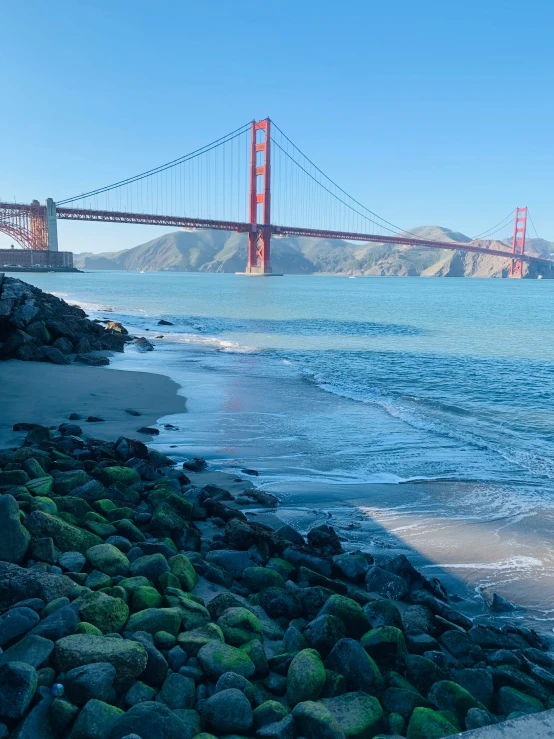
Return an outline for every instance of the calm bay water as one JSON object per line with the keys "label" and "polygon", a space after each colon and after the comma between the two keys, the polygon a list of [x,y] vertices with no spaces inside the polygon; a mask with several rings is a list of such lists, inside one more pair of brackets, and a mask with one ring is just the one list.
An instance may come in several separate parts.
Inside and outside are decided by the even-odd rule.
{"label": "calm bay water", "polygon": [[[554,608],[552,527],[554,520],[554,282],[545,281],[397,278],[287,277],[271,279],[202,274],[99,272],[73,275],[25,275],[29,282],[78,303],[99,316],[121,321],[149,337],[164,333],[153,353],[139,355],[131,349],[113,361],[114,368],[151,370],[170,375],[183,386],[190,413],[171,419],[180,431],[163,431],[159,442],[181,454],[203,454],[222,468],[256,467],[262,484],[278,493],[287,508],[334,516],[338,527],[356,544],[396,541],[407,545],[481,592],[494,589],[526,606],[535,619],[549,619]],[[160,317],[175,323],[169,327],[157,327]]]}

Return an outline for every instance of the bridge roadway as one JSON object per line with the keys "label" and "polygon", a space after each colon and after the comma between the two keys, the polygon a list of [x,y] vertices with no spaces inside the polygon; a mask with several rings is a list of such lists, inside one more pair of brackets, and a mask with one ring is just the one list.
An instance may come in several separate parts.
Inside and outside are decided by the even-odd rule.
{"label": "bridge roadway", "polygon": [[[56,213],[57,219],[167,226],[179,228],[194,228],[241,232],[247,233],[252,230],[252,224],[245,222],[222,221],[181,217],[110,211],[106,211],[58,207]],[[436,249],[461,250],[512,259],[512,251],[486,248],[475,243],[448,242],[419,239],[410,235],[399,235],[385,236],[352,232],[330,231],[293,227],[272,225],[268,227],[273,236],[294,236],[380,243],[425,247]],[[550,259],[523,254],[519,259],[528,262],[554,264]],[[258,225],[255,230],[263,228]]]}

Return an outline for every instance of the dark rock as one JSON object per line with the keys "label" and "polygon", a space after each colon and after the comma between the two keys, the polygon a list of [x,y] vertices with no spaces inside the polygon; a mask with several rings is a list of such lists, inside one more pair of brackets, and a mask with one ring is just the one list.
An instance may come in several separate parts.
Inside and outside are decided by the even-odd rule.
{"label": "dark rock", "polygon": [[150,351],[154,351],[154,345],[144,337],[139,337],[141,338],[136,339],[133,343],[139,351],[143,352]]}
{"label": "dark rock", "polygon": [[482,648],[466,634],[457,630],[451,630],[442,634],[439,639],[442,644],[460,664],[470,667],[477,663],[485,660],[485,655]]}
{"label": "dark rock", "polygon": [[409,682],[413,684],[417,690],[426,695],[433,684],[446,679],[446,673],[431,660],[425,657],[418,655],[408,655],[406,659],[406,676]]}
{"label": "dark rock", "polygon": [[320,550],[329,556],[340,554],[342,551],[342,545],[333,527],[325,524],[314,527],[309,531],[307,536],[309,544],[315,548]]}
{"label": "dark rock", "polygon": [[192,472],[201,472],[207,468],[207,463],[204,459],[200,458],[194,458],[194,459],[183,462],[183,468]]}
{"label": "dark rock", "polygon": [[288,671],[286,692],[288,705],[292,707],[298,703],[305,701],[317,700],[321,693],[326,681],[326,675],[325,668],[318,653],[313,649],[305,649],[298,653],[292,660]]}
{"label": "dark rock", "polygon": [[[0,495],[0,560],[7,562],[18,564],[22,562],[28,549],[31,538],[27,530],[20,522],[19,507],[14,497],[8,494]],[[23,473],[28,480],[26,473]],[[0,484],[5,484],[1,480]],[[5,475],[11,473],[2,473]]]}
{"label": "dark rock", "polygon": [[397,606],[389,600],[384,599],[380,599],[367,604],[363,606],[363,610],[373,628],[381,626],[393,626],[397,628],[402,628],[402,619]]}
{"label": "dark rock", "polygon": [[489,710],[493,709],[493,699],[494,693],[493,678],[490,669],[475,669],[468,668],[464,669],[452,669],[451,676],[453,680],[467,690],[474,698],[485,706]]}
{"label": "dark rock", "polygon": [[293,711],[293,716],[297,729],[308,739],[345,739],[345,735],[337,721],[329,709],[324,706],[322,702],[305,701],[297,705]]}
{"label": "dark rock", "polygon": [[32,609],[25,607],[17,607],[0,616],[0,646],[3,647],[10,642],[20,637],[32,629],[40,620],[39,615]]}
{"label": "dark rock", "polygon": [[434,737],[446,737],[457,733],[457,728],[441,714],[428,708],[419,707],[414,710],[408,725],[407,736],[410,739],[430,739]]}
{"label": "dark rock", "polygon": [[147,701],[138,704],[129,709],[117,722],[112,731],[110,739],[124,739],[133,733],[143,739],[186,739],[195,735],[190,735],[184,722],[178,717],[177,713],[172,711],[163,703]]}
{"label": "dark rock", "polygon": [[384,626],[373,629],[365,634],[360,641],[361,645],[365,650],[373,659],[381,669],[387,668],[404,667],[407,654],[406,644],[402,633],[399,629],[389,626]]}
{"label": "dark rock", "polygon": [[213,730],[218,734],[229,734],[234,733],[241,734],[249,732],[253,724],[253,713],[249,702],[242,691],[232,688],[215,694],[203,702],[200,711],[203,722],[209,730]]}
{"label": "dark rock", "polygon": [[71,364],[67,356],[59,349],[53,346],[42,346],[39,351],[43,361],[47,361],[57,365]]}
{"label": "dark rock", "polygon": [[53,657],[55,666],[60,672],[66,672],[76,667],[97,662],[109,662],[116,668],[116,676],[118,680],[135,680],[146,667],[147,655],[145,648],[136,641],[126,640],[86,634],[77,634],[60,639],[56,643]]}
{"label": "dark rock", "polygon": [[14,719],[21,718],[25,713],[36,691],[38,682],[36,670],[28,664],[20,662],[11,662],[0,666],[0,717]]}
{"label": "dark rock", "polygon": [[139,428],[138,427],[137,432],[142,434],[154,436],[155,435],[159,435],[159,429],[151,427],[145,427],[143,426]]}
{"label": "dark rock", "polygon": [[125,715],[121,709],[102,701],[95,699],[91,699],[87,703],[81,710],[73,726],[71,733],[71,739],[101,739],[112,736],[112,731],[120,718]]}
{"label": "dark rock", "polygon": [[394,600],[400,600],[408,593],[408,585],[404,579],[392,573],[390,573],[375,564],[367,571],[365,579],[367,591],[374,592],[387,598]]}
{"label": "dark rock", "polygon": [[0,562],[0,608],[4,609],[26,598],[40,598],[46,602],[58,597],[68,596],[74,588],[74,582],[65,576],[21,568],[17,565],[5,562]]}
{"label": "dark rock", "polygon": [[130,415],[137,417],[141,415],[142,414],[138,411],[133,409],[125,409],[125,412],[129,414]]}
{"label": "dark rock", "polygon": [[64,683],[68,697],[72,702],[78,706],[84,706],[90,699],[95,698],[104,702],[108,699],[112,685],[116,675],[116,669],[109,663],[94,663],[75,668],[66,673]]}
{"label": "dark rock", "polygon": [[427,696],[430,701],[440,710],[452,711],[456,716],[458,721],[462,722],[470,709],[478,707],[477,702],[473,696],[466,690],[455,682],[451,681],[439,681],[432,686]]}
{"label": "dark rock", "polygon": [[389,688],[385,691],[382,702],[387,711],[401,715],[405,720],[409,720],[415,708],[420,707],[433,708],[433,704],[428,700],[414,691],[400,688]]}
{"label": "dark rock", "polygon": [[156,701],[165,703],[170,709],[189,709],[194,706],[195,696],[195,684],[193,680],[181,674],[169,672],[165,679],[161,690],[157,696]]}
{"label": "dark rock", "polygon": [[338,574],[354,582],[362,582],[369,568],[371,557],[360,552],[353,552],[349,553],[339,554],[333,557],[333,564]]}
{"label": "dark rock", "polygon": [[512,687],[506,686],[500,688],[497,699],[498,713],[506,717],[515,712],[519,712],[523,714],[530,714],[539,712],[544,710],[544,706],[541,701],[518,690]]}
{"label": "dark rock", "polygon": [[483,626],[474,626],[468,632],[469,636],[474,642],[484,649],[510,649],[527,648],[528,645],[523,638],[516,635],[503,634]]}
{"label": "dark rock", "polygon": [[79,621],[79,608],[77,603],[72,603],[62,607],[50,614],[34,627],[30,633],[48,639],[55,641],[69,635],[74,633]]}
{"label": "dark rock", "polygon": [[21,662],[30,665],[36,669],[47,660],[54,648],[54,643],[51,641],[42,637],[34,635],[28,635],[18,641],[0,655],[0,665],[6,664],[10,662]]}
{"label": "dark rock", "polygon": [[[347,636],[347,630],[342,620],[332,615],[324,614],[319,616],[308,624],[304,632],[304,636],[308,641],[311,647],[318,650],[323,657],[326,657],[337,642]],[[307,701],[313,698],[306,698]]]}
{"label": "dark rock", "polygon": [[105,422],[105,419],[100,417],[94,416],[89,416],[86,420],[86,422],[90,423],[94,423]]}
{"label": "dark rock", "polygon": [[110,364],[109,358],[101,355],[86,353],[79,353],[74,357],[74,362],[84,364],[90,366],[105,366]]}
{"label": "dark rock", "polygon": [[325,661],[325,667],[340,674],[344,675],[351,690],[361,690],[370,694],[379,695],[385,687],[383,678],[377,665],[357,641],[347,638],[339,641],[333,648]]}
{"label": "dark rock", "polygon": [[249,678],[254,675],[255,669],[253,662],[244,652],[236,648],[222,643],[218,641],[210,641],[202,647],[198,652],[198,659],[202,668],[209,678],[216,681],[226,672],[234,672],[244,677]]}
{"label": "dark rock", "polygon": [[282,588],[270,587],[261,591],[258,596],[259,602],[262,607],[271,618],[285,617],[289,620],[299,617],[302,613],[302,606],[296,597],[290,594]]}

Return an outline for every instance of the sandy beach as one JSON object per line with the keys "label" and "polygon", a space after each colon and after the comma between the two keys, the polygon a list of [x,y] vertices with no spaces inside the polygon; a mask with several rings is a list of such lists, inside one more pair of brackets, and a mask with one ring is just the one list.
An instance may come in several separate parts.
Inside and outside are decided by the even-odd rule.
{"label": "sandy beach", "polygon": [[[25,432],[14,432],[12,428],[15,423],[29,422],[52,426],[67,422],[70,413],[77,413],[84,418],[91,416],[105,418],[103,423],[83,423],[86,434],[104,440],[114,439],[121,435],[139,438],[147,442],[153,437],[137,433],[138,428],[155,424],[159,418],[174,413],[183,413],[186,409],[186,399],[178,393],[180,387],[166,376],[141,372],[129,372],[78,365],[57,366],[52,364],[10,360],[0,363],[1,408],[0,417],[0,447],[9,447],[21,443]],[[127,413],[126,409],[136,410],[141,416],[133,416]]]}

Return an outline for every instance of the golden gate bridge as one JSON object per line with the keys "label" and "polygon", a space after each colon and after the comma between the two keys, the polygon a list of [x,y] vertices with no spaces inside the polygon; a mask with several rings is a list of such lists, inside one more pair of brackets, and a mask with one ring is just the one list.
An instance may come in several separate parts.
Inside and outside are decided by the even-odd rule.
{"label": "golden gate bridge", "polygon": [[[36,200],[29,204],[0,202],[0,231],[12,237],[24,250],[58,254],[57,220],[68,220],[155,225],[167,227],[233,231],[248,234],[246,274],[267,276],[273,274],[271,263],[271,236],[297,236],[392,244],[437,249],[460,250],[510,259],[510,277],[523,277],[523,262],[554,265],[548,258],[525,253],[528,209],[518,207],[496,225],[467,242],[422,239],[412,232],[403,230],[371,211],[341,188],[310,160],[270,119],[250,122],[213,142],[172,161],[129,178],[71,197],[55,201],[49,197],[43,206]],[[510,232],[511,250],[503,248],[508,241],[503,236],[508,228]]]}

